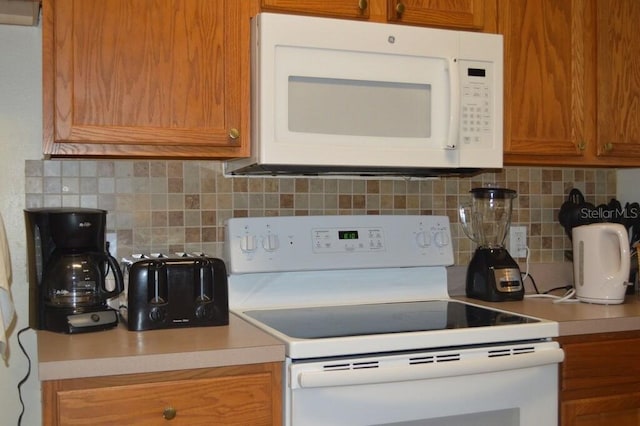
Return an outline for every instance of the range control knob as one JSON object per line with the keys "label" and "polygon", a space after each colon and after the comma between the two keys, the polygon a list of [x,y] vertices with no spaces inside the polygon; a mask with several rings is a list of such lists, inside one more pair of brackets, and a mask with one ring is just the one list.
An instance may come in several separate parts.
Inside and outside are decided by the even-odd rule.
{"label": "range control knob", "polygon": [[443,231],[439,231],[434,234],[434,238],[436,246],[441,247],[447,246],[449,243],[449,237],[447,232]]}
{"label": "range control knob", "polygon": [[279,247],[279,240],[277,235],[275,234],[269,234],[263,238],[262,244],[264,249],[269,252],[277,250]]}
{"label": "range control knob", "polygon": [[431,237],[429,233],[424,231],[421,231],[416,234],[416,241],[419,247],[424,248],[430,246],[431,242]]}
{"label": "range control knob", "polygon": [[256,243],[256,239],[255,235],[250,235],[249,234],[242,236],[240,239],[240,248],[242,252],[251,252],[255,251],[257,247]]}

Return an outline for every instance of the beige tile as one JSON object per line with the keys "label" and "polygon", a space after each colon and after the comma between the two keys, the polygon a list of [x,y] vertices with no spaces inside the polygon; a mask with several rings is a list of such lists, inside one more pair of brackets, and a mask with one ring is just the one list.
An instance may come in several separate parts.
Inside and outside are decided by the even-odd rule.
{"label": "beige tile", "polygon": [[183,178],[179,177],[170,177],[166,179],[167,191],[170,193],[181,193],[185,191],[185,187]]}
{"label": "beige tile", "polygon": [[446,214],[452,223],[456,262],[467,262],[474,249],[473,243],[458,229],[457,205],[470,200],[470,188],[491,184],[511,187],[520,194],[514,202],[513,222],[528,227],[532,260],[564,261],[564,250],[570,247],[570,242],[557,220],[557,213],[571,188],[579,188],[593,204],[605,203],[616,194],[616,175],[614,169],[593,169],[538,167],[511,167],[470,177],[408,180],[285,178],[226,178],[222,175],[220,162],[211,161],[117,160],[30,160],[25,163],[25,202],[27,206],[95,206],[109,210],[108,223],[119,233],[130,236],[118,245],[129,250],[143,248],[209,247],[214,250],[221,250],[223,220],[233,216],[251,216],[361,214]]}
{"label": "beige tile", "polygon": [[176,194],[168,193],[167,196],[168,209],[171,210],[183,210],[185,207],[185,203],[184,194],[180,193]]}
{"label": "beige tile", "polygon": [[185,223],[184,218],[184,211],[169,211],[167,216],[168,226],[173,227],[184,226]]}
{"label": "beige tile", "polygon": [[156,178],[167,178],[167,161],[155,161],[155,160],[150,162],[149,167],[149,176]]}
{"label": "beige tile", "polygon": [[169,213],[166,211],[153,211],[155,212],[151,212],[151,224],[149,224],[153,227],[164,227],[168,226],[168,219]]}
{"label": "beige tile", "polygon": [[200,220],[203,227],[208,226],[215,226],[217,222],[217,220],[216,211],[210,210],[212,211],[209,211],[205,210],[201,212],[201,216]]}
{"label": "beige tile", "polygon": [[198,194],[185,194],[184,197],[184,205],[185,209],[190,210],[199,210],[201,205],[200,200],[200,195]]}
{"label": "beige tile", "polygon": [[193,163],[188,162],[174,161],[170,161],[166,163],[167,165],[166,170],[167,168],[167,177],[172,178],[182,178],[185,176],[184,169],[189,167]]}
{"label": "beige tile", "polygon": [[282,209],[290,209],[294,207],[294,199],[293,194],[280,194],[280,202],[279,207]]}
{"label": "beige tile", "polygon": [[141,177],[148,178],[150,175],[150,169],[149,162],[147,161],[134,161],[133,166],[133,176],[136,177]]}

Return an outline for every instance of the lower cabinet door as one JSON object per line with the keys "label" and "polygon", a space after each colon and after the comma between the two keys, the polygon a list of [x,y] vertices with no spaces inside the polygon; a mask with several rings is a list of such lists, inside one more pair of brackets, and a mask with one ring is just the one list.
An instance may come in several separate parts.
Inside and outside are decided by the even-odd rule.
{"label": "lower cabinet door", "polygon": [[271,375],[266,372],[247,375],[138,384],[88,389],[62,390],[57,393],[58,407],[58,425],[155,425],[170,421],[170,425],[272,425],[272,393],[273,389]]}
{"label": "lower cabinet door", "polygon": [[636,426],[640,425],[640,391],[635,393],[603,397],[598,397],[579,399],[561,403],[562,421],[561,426]]}

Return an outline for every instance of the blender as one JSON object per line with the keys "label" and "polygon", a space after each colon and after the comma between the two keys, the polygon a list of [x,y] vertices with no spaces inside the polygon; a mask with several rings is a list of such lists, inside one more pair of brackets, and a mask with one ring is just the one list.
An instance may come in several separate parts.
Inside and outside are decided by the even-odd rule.
{"label": "blender", "polygon": [[511,222],[512,202],[517,195],[516,191],[504,188],[483,187],[471,189],[472,199],[471,204],[459,206],[459,215],[464,233],[478,246],[468,266],[466,280],[466,293],[468,297],[489,301],[523,300],[524,294],[524,289],[518,264],[510,255],[503,244]]}

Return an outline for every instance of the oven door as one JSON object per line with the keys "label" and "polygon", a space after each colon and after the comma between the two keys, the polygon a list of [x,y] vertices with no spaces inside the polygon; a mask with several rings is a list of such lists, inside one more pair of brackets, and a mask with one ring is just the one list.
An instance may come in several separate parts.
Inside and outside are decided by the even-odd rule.
{"label": "oven door", "polygon": [[544,426],[557,424],[558,391],[557,364],[563,360],[563,352],[554,341],[541,343],[493,346],[486,348],[450,349],[438,351],[353,358],[342,358],[309,362],[288,362],[288,389],[285,398],[286,424],[290,426],[350,425],[495,426]]}

